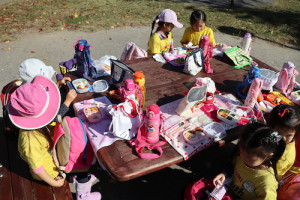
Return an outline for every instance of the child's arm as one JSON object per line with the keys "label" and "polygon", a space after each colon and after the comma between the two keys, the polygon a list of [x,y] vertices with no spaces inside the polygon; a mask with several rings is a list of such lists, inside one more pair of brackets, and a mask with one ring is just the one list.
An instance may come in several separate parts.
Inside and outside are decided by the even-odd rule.
{"label": "child's arm", "polygon": [[71,82],[72,81],[70,77],[63,77],[62,79],[58,80],[56,84],[58,88],[62,85],[66,85],[66,81],[70,81]]}
{"label": "child's arm", "polygon": [[69,107],[72,102],[77,96],[77,92],[73,89],[71,90],[69,90],[66,96],[66,98],[64,102],[65,106]]}
{"label": "child's arm", "polygon": [[56,187],[60,187],[64,185],[64,179],[62,179],[56,180],[51,177],[44,169],[45,168],[41,168],[41,170],[37,173],[36,174],[37,176],[45,182],[49,184],[51,186]]}

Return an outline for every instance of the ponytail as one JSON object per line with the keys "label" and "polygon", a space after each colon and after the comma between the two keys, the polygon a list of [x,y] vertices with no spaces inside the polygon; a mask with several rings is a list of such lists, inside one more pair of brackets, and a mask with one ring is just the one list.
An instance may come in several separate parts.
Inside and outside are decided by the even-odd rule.
{"label": "ponytail", "polygon": [[278,144],[276,150],[270,160],[271,162],[271,167],[273,167],[274,173],[277,180],[278,180],[277,165],[277,163],[282,156],[285,150],[286,146],[286,144],[283,138],[281,139],[276,143]]}
{"label": "ponytail", "polygon": [[152,34],[155,24],[159,17],[159,15],[158,15],[153,19],[152,26],[150,36],[151,37],[153,33]]}

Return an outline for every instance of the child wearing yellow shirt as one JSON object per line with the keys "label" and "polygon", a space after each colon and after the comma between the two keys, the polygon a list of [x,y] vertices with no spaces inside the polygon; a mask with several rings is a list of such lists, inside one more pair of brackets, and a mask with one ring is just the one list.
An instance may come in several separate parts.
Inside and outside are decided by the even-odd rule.
{"label": "child wearing yellow shirt", "polygon": [[207,26],[206,25],[206,15],[203,11],[199,10],[197,10],[193,12],[190,17],[190,23],[191,27],[186,28],[183,36],[180,42],[181,42],[182,45],[185,46],[190,42],[195,46],[199,45],[200,39],[204,37],[203,36],[207,35],[210,39],[210,42],[214,45],[216,44],[213,32],[213,30]]}
{"label": "child wearing yellow shirt", "polygon": [[[173,47],[173,39],[172,34],[171,32],[175,25],[178,29],[183,27],[183,25],[177,21],[177,16],[175,12],[169,9],[165,9],[153,20],[151,32],[150,37],[148,44],[148,56],[152,56],[155,54],[160,54],[164,52],[170,52],[170,51]],[[157,21],[158,21],[158,27],[154,34],[152,33],[154,26]]]}

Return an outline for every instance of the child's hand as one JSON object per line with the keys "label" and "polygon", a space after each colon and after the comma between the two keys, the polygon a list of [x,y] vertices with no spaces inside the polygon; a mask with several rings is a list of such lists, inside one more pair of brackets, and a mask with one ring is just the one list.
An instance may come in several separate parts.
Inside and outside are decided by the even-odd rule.
{"label": "child's hand", "polygon": [[55,183],[54,187],[62,187],[64,185],[64,181],[66,181],[62,178],[63,179],[55,180]]}
{"label": "child's hand", "polygon": [[57,82],[57,86],[60,87],[62,85],[66,85],[66,81],[70,81],[71,82],[72,81],[70,77],[63,77],[62,79]]}
{"label": "child's hand", "polygon": [[73,89],[71,90],[69,90],[66,96],[66,98],[64,102],[64,103],[68,108],[72,102],[77,96],[77,92]]}
{"label": "child's hand", "polygon": [[218,182],[219,180],[222,186],[224,182],[226,178],[226,177],[224,173],[220,173],[222,174],[217,175],[213,180],[214,187],[215,186],[219,184]]}

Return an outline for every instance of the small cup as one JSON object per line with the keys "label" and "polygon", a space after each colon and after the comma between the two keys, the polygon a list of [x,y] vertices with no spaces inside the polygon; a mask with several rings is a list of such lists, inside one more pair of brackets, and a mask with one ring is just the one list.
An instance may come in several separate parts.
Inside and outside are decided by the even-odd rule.
{"label": "small cup", "polygon": [[178,53],[178,52],[177,48],[174,48],[173,51],[173,55],[177,55]]}

